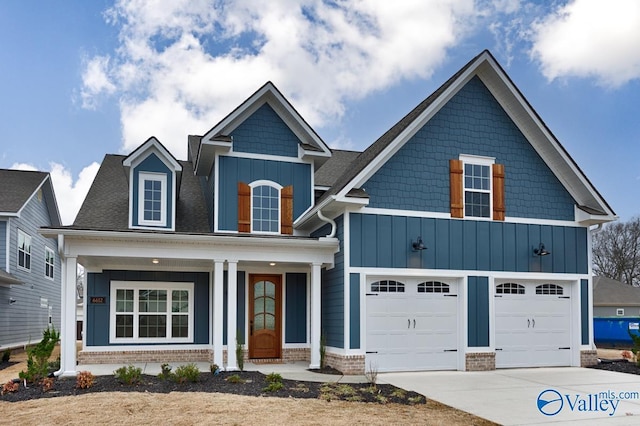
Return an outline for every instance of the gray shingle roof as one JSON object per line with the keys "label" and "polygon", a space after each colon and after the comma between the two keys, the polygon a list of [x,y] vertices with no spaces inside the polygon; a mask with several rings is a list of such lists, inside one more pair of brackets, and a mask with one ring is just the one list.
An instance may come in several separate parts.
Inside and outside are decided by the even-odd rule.
{"label": "gray shingle roof", "polygon": [[315,185],[320,186],[325,186],[329,187],[333,185],[340,176],[344,174],[354,161],[361,153],[356,151],[332,150],[332,155],[330,159],[316,171],[315,176],[314,174]]}
{"label": "gray shingle roof", "polygon": [[[82,229],[123,231],[128,229],[129,195],[128,176],[121,162],[127,157],[120,155],[106,155],[72,227]],[[192,164],[185,161],[179,161],[183,169],[176,207],[176,222],[175,231],[189,233],[210,233],[207,210],[198,180],[193,174]]]}
{"label": "gray shingle roof", "polygon": [[631,286],[615,280],[606,277],[598,276],[593,279],[593,300],[594,306],[640,306],[640,288]]}
{"label": "gray shingle roof", "polygon": [[22,208],[29,198],[48,176],[48,173],[37,171],[28,171],[0,169],[0,213],[16,213]]}

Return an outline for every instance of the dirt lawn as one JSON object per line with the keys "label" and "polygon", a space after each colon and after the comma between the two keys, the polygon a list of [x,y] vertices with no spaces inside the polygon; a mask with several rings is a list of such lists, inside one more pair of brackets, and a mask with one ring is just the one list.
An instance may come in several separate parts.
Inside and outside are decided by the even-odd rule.
{"label": "dirt lawn", "polygon": [[[164,424],[183,425],[206,424],[295,424],[303,425],[326,424],[409,424],[442,425],[495,425],[493,423],[431,400],[425,405],[412,406],[395,404],[374,404],[306,399],[262,397],[253,397],[216,393],[178,392],[162,394],[127,392],[89,394],[69,397],[46,398],[14,403],[0,401],[0,416],[11,420],[11,424],[47,425],[126,424]],[[26,368],[26,355],[17,353],[10,360],[20,362],[0,371],[0,383],[5,383]]]}

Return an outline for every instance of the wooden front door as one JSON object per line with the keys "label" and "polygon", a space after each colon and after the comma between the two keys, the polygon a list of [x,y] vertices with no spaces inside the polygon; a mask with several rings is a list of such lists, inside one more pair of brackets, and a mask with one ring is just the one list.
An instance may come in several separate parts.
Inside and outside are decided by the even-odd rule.
{"label": "wooden front door", "polygon": [[249,358],[280,358],[281,354],[281,275],[250,275],[249,298]]}

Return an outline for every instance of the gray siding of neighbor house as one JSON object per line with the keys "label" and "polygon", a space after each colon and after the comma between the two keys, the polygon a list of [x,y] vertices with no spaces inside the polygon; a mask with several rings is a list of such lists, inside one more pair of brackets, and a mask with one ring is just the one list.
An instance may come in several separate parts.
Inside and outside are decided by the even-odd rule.
{"label": "gray siding of neighbor house", "polygon": [[[633,306],[619,305],[617,306],[594,306],[593,310],[593,314],[594,318],[613,317],[621,318],[622,317],[640,317],[640,306]],[[617,315],[617,309],[624,309],[624,315]]]}
{"label": "gray siding of neighbor house", "polygon": [[7,243],[6,245],[7,231],[6,233],[7,227],[7,221],[0,220],[0,269],[5,269],[5,271],[7,267],[6,256],[6,249]]}
{"label": "gray siding of neighbor house", "polygon": [[[9,235],[9,250],[6,254],[9,258],[9,272],[25,283],[8,286],[0,286],[0,347],[5,347],[28,342],[38,342],[42,337],[42,333],[49,323],[49,306],[51,309],[52,323],[59,331],[60,327],[61,295],[61,267],[56,240],[43,237],[38,231],[40,227],[51,225],[45,197],[40,193],[31,198],[22,210],[19,218],[11,218],[7,224]],[[18,228],[31,237],[31,267],[29,271],[18,268],[17,238]],[[54,269],[54,280],[45,277],[45,246],[53,250],[55,254]],[[8,305],[9,298],[17,300],[14,304]],[[6,245],[5,240],[1,239],[1,245]],[[3,269],[7,263],[2,263]]]}

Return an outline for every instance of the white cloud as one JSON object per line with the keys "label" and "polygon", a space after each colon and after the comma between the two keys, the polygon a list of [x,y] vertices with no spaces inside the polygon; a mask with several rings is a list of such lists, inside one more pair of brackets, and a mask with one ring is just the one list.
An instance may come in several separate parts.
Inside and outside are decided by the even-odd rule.
{"label": "white cloud", "polygon": [[83,100],[89,108],[96,96],[112,92],[119,95],[124,152],[130,151],[152,135],[156,136],[178,157],[185,158],[187,133],[203,133],[268,80],[273,81],[312,125],[318,127],[342,118],[347,102],[387,88],[405,79],[429,77],[444,60],[448,49],[455,46],[469,28],[465,23],[474,19],[474,0],[378,2],[359,1],[329,3],[319,0],[286,0],[270,2],[268,7],[259,7],[251,0],[185,0],[160,3],[156,0],[120,1],[105,13],[107,21],[118,27],[120,44],[114,52],[97,56],[87,62],[83,84]]}
{"label": "white cloud", "polygon": [[[85,198],[99,168],[99,164],[94,162],[81,170],[75,183],[72,175],[63,165],[53,162],[51,162],[49,171],[54,189],[63,226],[72,224]],[[33,165],[25,163],[15,163],[9,168],[19,170],[40,170]]]}
{"label": "white cloud", "polygon": [[595,78],[599,84],[610,87],[618,87],[631,80],[640,78],[640,3],[636,0],[574,0],[556,9],[533,25],[533,40],[532,57],[540,62],[544,75],[550,80],[571,76]]}

